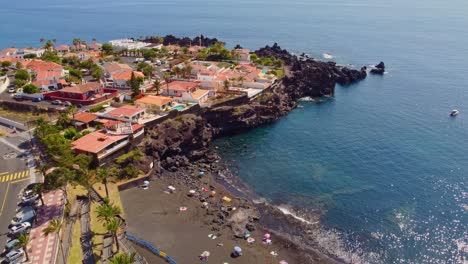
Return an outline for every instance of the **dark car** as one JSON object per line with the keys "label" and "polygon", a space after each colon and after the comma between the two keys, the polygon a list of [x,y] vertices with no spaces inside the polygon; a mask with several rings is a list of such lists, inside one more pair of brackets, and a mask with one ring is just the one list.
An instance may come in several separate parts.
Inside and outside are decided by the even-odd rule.
{"label": "dark car", "polygon": [[41,98],[37,97],[35,98],[34,99],[33,97],[32,102],[40,102],[43,100]]}

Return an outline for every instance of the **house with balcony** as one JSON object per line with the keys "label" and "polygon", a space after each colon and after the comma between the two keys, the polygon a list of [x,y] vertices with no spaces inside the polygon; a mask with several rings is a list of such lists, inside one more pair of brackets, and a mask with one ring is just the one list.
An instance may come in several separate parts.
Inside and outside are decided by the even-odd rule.
{"label": "house with balcony", "polygon": [[[118,88],[125,89],[130,89],[129,82],[133,73],[135,77],[139,78],[143,78],[145,77],[143,73],[138,71],[134,71],[129,65],[120,63],[111,63],[104,65],[104,71],[105,81],[106,87]],[[146,85],[144,83],[142,86]],[[146,83],[147,85],[147,80]]]}
{"label": "house with balcony", "polygon": [[5,49],[0,51],[0,58],[12,57],[15,56],[18,51],[18,49],[16,48],[7,48]]}
{"label": "house with balcony", "polygon": [[70,46],[66,45],[60,45],[55,47],[54,46],[54,50],[58,53],[65,53],[70,52],[71,48]]}
{"label": "house with balcony", "polygon": [[81,153],[91,155],[98,162],[102,162],[104,159],[109,158],[113,155],[125,150],[125,147],[129,146],[134,141],[141,138],[144,133],[144,127],[140,124],[127,123],[111,120],[104,125],[105,129],[90,133],[72,142],[72,148],[77,154]]}

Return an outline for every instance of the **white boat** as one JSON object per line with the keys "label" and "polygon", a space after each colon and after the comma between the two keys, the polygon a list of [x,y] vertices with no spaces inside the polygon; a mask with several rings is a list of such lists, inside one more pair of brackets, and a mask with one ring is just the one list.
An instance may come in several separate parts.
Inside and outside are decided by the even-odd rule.
{"label": "white boat", "polygon": [[455,109],[450,112],[450,116],[457,116],[459,113],[459,111]]}
{"label": "white boat", "polygon": [[332,55],[327,53],[323,53],[325,54],[322,54],[323,58],[328,59],[332,59],[335,57]]}

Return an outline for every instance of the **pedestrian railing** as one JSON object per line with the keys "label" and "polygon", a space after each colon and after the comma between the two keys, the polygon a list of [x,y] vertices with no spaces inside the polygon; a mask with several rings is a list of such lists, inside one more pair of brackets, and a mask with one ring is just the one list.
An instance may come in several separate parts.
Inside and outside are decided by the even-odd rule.
{"label": "pedestrian railing", "polygon": [[140,239],[128,234],[125,234],[125,237],[131,241],[142,246],[146,248],[155,254],[159,256],[164,259],[171,264],[177,264],[175,260],[174,260],[164,252],[158,249],[148,242],[144,240]]}

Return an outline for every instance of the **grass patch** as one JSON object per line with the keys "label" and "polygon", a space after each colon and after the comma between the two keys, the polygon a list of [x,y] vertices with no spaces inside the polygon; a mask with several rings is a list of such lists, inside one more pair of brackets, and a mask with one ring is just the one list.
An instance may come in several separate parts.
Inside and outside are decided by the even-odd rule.
{"label": "grass patch", "polygon": [[105,227],[103,223],[98,221],[96,213],[95,214],[96,209],[99,205],[98,203],[92,202],[91,204],[90,213],[91,222],[90,220],[91,231],[93,232],[93,253],[94,255],[99,257],[100,258],[95,260],[99,263],[100,259],[103,241],[103,237],[106,232],[107,232]]}
{"label": "grass patch", "polygon": [[[109,192],[109,197],[110,203],[119,207],[122,209],[122,217],[124,216],[122,203],[120,197],[120,195],[117,184],[113,182],[108,182],[107,184]],[[93,187],[102,197],[106,197],[105,188],[103,184],[101,183],[96,183]]]}
{"label": "grass patch", "polygon": [[1,108],[0,109],[0,116],[15,121],[19,123],[24,123],[30,121],[34,121],[41,117],[45,120],[49,120],[49,121],[55,118],[56,114],[50,113],[41,113],[26,111],[16,111],[8,109],[7,109],[3,107]]}
{"label": "grass patch", "polygon": [[68,263],[82,263],[83,258],[82,257],[82,251],[80,241],[81,232],[80,227],[80,221],[75,221],[73,228],[72,243],[71,249],[70,250],[70,254],[68,259]]}

